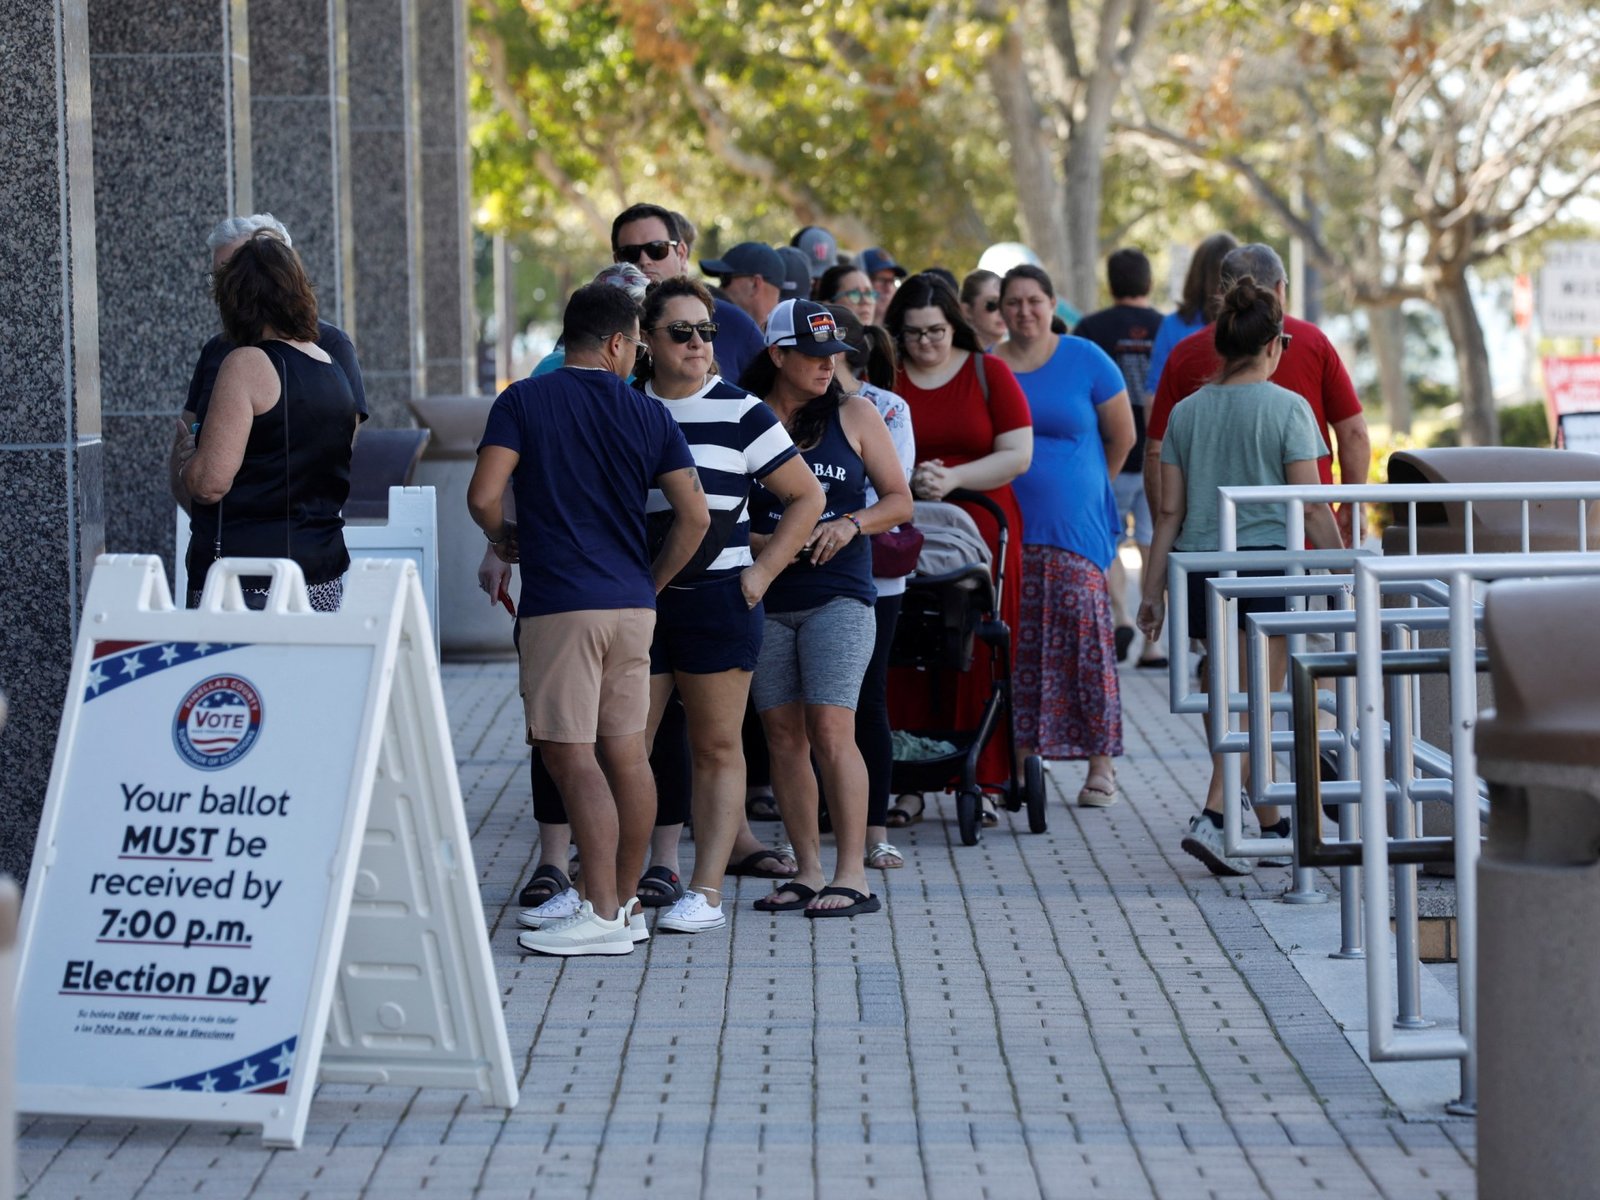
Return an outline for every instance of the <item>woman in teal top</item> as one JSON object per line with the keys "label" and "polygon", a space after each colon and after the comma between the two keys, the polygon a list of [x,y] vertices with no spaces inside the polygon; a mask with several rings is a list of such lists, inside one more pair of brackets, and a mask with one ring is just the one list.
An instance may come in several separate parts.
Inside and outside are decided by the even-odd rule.
{"label": "woman in teal top", "polygon": [[[1162,507],[1156,521],[1138,625],[1152,642],[1159,637],[1165,618],[1164,595],[1171,551],[1200,552],[1219,550],[1218,489],[1225,486],[1277,485],[1320,486],[1317,460],[1328,452],[1307,401],[1270,381],[1288,341],[1277,296],[1245,275],[1224,295],[1215,328],[1215,347],[1224,364],[1218,378],[1174,407],[1161,450]],[[1223,846],[1221,758],[1215,755],[1204,811],[1194,816],[1180,845],[1216,874],[1243,875],[1252,868],[1250,860],[1225,855]],[[1242,510],[1237,545],[1242,549],[1285,548],[1288,533],[1282,509],[1262,505]],[[1328,504],[1305,506],[1305,530],[1316,549],[1338,548],[1343,544]],[[1189,573],[1189,595],[1173,599],[1188,604],[1191,635],[1205,632],[1205,577],[1200,573]],[[1264,836],[1289,837],[1290,824],[1272,805],[1255,809]],[[1283,637],[1269,642],[1272,686],[1281,686],[1288,660]],[[1240,602],[1241,625],[1247,605]]]}
{"label": "woman in teal top", "polygon": [[1088,760],[1088,771],[1078,804],[1103,808],[1117,799],[1113,759],[1122,754],[1122,730],[1113,616],[1106,573],[1116,552],[1117,509],[1111,481],[1135,442],[1135,426],[1124,380],[1114,361],[1094,342],[1050,331],[1056,298],[1048,274],[1027,264],[1010,270],[1001,282],[1001,310],[1010,336],[994,352],[1012,368],[1034,414],[1034,455],[1029,470],[1012,482],[1023,520],[1020,621],[1014,633],[1016,723],[1019,754],[1037,753],[1047,759]]}

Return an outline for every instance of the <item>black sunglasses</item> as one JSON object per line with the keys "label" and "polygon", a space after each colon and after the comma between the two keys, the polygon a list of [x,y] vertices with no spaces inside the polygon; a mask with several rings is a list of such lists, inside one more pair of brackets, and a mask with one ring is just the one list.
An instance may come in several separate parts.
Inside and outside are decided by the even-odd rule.
{"label": "black sunglasses", "polygon": [[649,332],[666,332],[676,344],[688,344],[697,333],[702,341],[709,344],[714,341],[719,327],[713,320],[698,323],[678,322],[653,327]]}
{"label": "black sunglasses", "polygon": [[984,301],[984,311],[990,313],[997,312],[1001,306],[999,299],[995,298],[989,298]]}
{"label": "black sunglasses", "polygon": [[617,247],[616,256],[618,260],[637,265],[646,253],[652,261],[660,262],[664,260],[672,249],[680,244],[677,239],[671,240],[657,240],[639,244],[621,245]]}

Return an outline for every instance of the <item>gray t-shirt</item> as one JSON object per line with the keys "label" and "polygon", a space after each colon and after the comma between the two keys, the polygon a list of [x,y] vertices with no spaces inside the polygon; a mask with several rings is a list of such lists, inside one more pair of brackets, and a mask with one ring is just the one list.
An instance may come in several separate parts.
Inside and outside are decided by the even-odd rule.
{"label": "gray t-shirt", "polygon": [[[1187,511],[1174,548],[1182,552],[1205,552],[1219,549],[1218,488],[1225,486],[1284,485],[1286,463],[1317,459],[1329,453],[1308,403],[1300,395],[1266,381],[1235,385],[1207,385],[1173,407],[1161,449],[1161,461],[1178,466],[1185,474]],[[1287,533],[1282,506],[1252,505],[1238,509],[1238,547],[1286,546]]]}

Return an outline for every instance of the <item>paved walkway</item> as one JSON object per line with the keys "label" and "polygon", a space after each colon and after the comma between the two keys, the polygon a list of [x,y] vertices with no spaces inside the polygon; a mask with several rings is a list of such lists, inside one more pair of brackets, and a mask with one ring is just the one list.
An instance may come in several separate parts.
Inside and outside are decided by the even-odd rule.
{"label": "paved walkway", "polygon": [[1067,807],[1082,769],[1068,765],[1052,779],[1051,832],[1033,837],[1019,813],[973,848],[961,847],[948,802],[898,839],[908,867],[882,875],[886,914],[843,923],[754,913],[759,880],[740,885],[728,932],[656,939],[626,959],[556,961],[522,957],[516,943],[514,896],[532,863],[532,824],[511,666],[450,665],[445,682],[513,1052],[522,1067],[522,1106],[508,1117],[461,1093],[340,1085],[319,1090],[303,1150],[263,1151],[254,1133],[231,1128],[55,1119],[25,1121],[19,1153],[26,1197],[293,1197],[656,1198],[1025,1197],[1465,1197],[1474,1194],[1472,1122],[1401,1117],[1251,906],[1281,889],[1286,871],[1222,884],[1176,848],[1179,830],[1203,791],[1207,769],[1197,722],[1167,714],[1163,676],[1124,674],[1127,757],[1120,770],[1125,802],[1105,812]]}

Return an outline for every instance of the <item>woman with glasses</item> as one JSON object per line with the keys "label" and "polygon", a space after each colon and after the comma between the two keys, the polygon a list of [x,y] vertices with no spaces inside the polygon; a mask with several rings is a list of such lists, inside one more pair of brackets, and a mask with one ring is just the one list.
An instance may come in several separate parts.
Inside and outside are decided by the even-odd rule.
{"label": "woman with glasses", "polygon": [[[901,359],[895,390],[908,402],[915,431],[918,464],[911,480],[913,495],[922,500],[941,501],[958,488],[983,492],[1005,512],[1010,533],[1005,568],[1007,580],[999,616],[1015,631],[1017,627],[1023,517],[1011,485],[1030,466],[1033,450],[1032,420],[1027,400],[1006,363],[982,350],[977,334],[963,316],[956,291],[940,278],[924,274],[909,278],[898,290],[884,318]],[[987,657],[979,655],[965,673],[945,675],[946,693],[930,697],[923,675],[896,671],[891,682],[891,715],[895,727],[976,729],[993,685]],[[980,781],[995,788],[1012,778],[1004,738],[990,738],[979,763]],[[920,821],[925,805],[920,794],[901,795],[887,816],[891,827]],[[998,556],[998,525],[985,510],[965,505],[992,551]],[[986,801],[983,818],[988,825],[998,820]]]}
{"label": "woman with glasses", "polygon": [[[779,421],[759,399],[722,380],[715,372],[713,301],[703,286],[682,276],[651,285],[642,308],[641,330],[650,357],[636,370],[636,382],[675,417],[690,443],[713,522],[698,554],[659,596],[651,662],[651,705],[647,736],[652,738],[675,686],[686,712],[693,770],[692,806],[697,857],[689,888],[658,920],[656,928],[689,934],[726,925],[720,889],[731,855],[764,853],[743,819],[745,769],[740,728],[765,629],[763,599],[773,581],[806,541],[823,509],[824,493]],[[748,498],[757,483],[785,506],[758,555],[752,555]],[[652,527],[671,509],[664,495],[653,490],[648,505]],[[656,838],[678,838],[682,816],[667,827],[658,819]],[[655,844],[651,856],[659,862],[664,848]]]}
{"label": "woman with glasses", "polygon": [[1053,760],[1088,761],[1087,777],[1076,798],[1080,806],[1105,807],[1117,801],[1114,760],[1123,750],[1115,633],[1107,575],[1117,547],[1117,509],[1112,485],[1136,439],[1134,421],[1123,375],[1113,359],[1094,341],[1052,332],[1057,300],[1049,275],[1037,266],[1020,265],[1007,272],[1001,284],[1002,310],[1010,337],[995,352],[1011,366],[1029,401],[1034,420],[1035,454],[1031,468],[1014,485],[1025,523],[1020,582],[1021,621],[1014,629],[1018,753]]}
{"label": "woman with glasses", "polygon": [[847,264],[830,267],[818,280],[816,298],[826,304],[839,304],[850,308],[863,326],[870,326],[874,318],[876,295],[869,277],[857,265]]}
{"label": "woman with glasses", "polygon": [[[868,773],[855,739],[856,709],[876,637],[870,537],[912,517],[912,503],[891,436],[872,401],[846,394],[835,374],[835,356],[848,352],[833,315],[820,304],[803,299],[782,302],[771,315],[766,328],[767,354],[748,370],[741,384],[762,397],[788,431],[826,493],[826,509],[810,531],[802,553],[776,579],[766,594],[767,626],[752,692],[767,736],[774,791],[798,863],[795,877],[755,905],[764,912],[804,911],[808,917],[850,917],[880,910],[865,877]],[[761,551],[763,561],[778,552],[774,544],[790,516],[781,497],[763,484],[752,498],[753,539],[773,536]],[[818,822],[818,792],[813,760],[825,786],[838,851],[832,881],[824,888]],[[879,497],[869,504],[866,490],[869,482]],[[784,545],[784,556],[801,548]]]}
{"label": "woman with glasses", "polygon": [[987,350],[991,350],[1007,336],[1006,326],[1000,312],[1000,276],[993,271],[978,269],[968,274],[962,283],[960,293],[962,312],[977,334],[980,342]]}
{"label": "woman with glasses", "polygon": [[[1139,629],[1153,642],[1160,636],[1166,616],[1165,594],[1170,552],[1215,552],[1220,546],[1217,492],[1221,487],[1269,485],[1304,487],[1321,483],[1318,460],[1330,453],[1310,407],[1301,396],[1271,382],[1288,342],[1280,303],[1272,287],[1258,287],[1246,274],[1221,298],[1212,339],[1223,365],[1215,382],[1201,388],[1174,408],[1161,445],[1161,498],[1138,618]],[[1212,755],[1213,769],[1203,811],[1192,818],[1180,846],[1218,875],[1242,875],[1252,870],[1252,861],[1224,853],[1221,757]],[[1283,549],[1288,541],[1285,517],[1280,507],[1260,505],[1241,508],[1237,540],[1241,549]],[[1327,503],[1305,505],[1305,532],[1317,549],[1339,548],[1343,541]],[[1206,581],[1216,573],[1189,572],[1186,595],[1172,601],[1187,604],[1190,634],[1207,631]],[[1254,810],[1264,836],[1289,837],[1290,823],[1274,806]],[[1280,687],[1288,664],[1284,638],[1268,639],[1272,687]],[[1286,601],[1282,597],[1238,601],[1238,625],[1243,630],[1248,612],[1283,610]],[[1262,865],[1288,866],[1286,859],[1261,861]]]}

